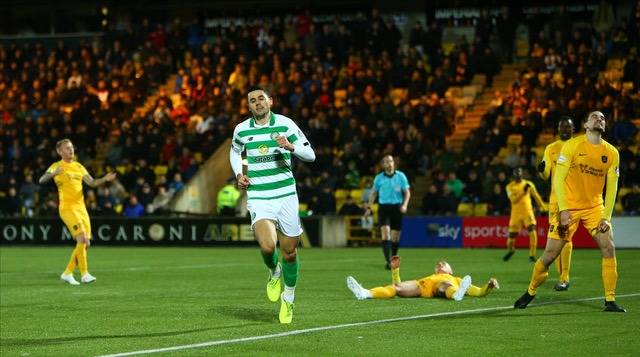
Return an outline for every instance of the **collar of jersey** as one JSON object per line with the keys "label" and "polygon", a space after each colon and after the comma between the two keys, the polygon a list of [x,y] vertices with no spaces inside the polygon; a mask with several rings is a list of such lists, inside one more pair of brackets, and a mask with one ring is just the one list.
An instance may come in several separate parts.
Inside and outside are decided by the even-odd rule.
{"label": "collar of jersey", "polygon": [[[272,112],[271,111],[270,120],[267,126],[273,126],[275,123],[275,114]],[[250,127],[255,127],[255,118],[252,116],[250,119]]]}

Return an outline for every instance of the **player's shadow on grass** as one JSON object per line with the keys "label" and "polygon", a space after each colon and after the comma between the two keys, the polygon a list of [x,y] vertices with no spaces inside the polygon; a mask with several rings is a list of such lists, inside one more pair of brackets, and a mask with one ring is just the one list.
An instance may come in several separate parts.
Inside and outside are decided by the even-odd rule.
{"label": "player's shadow on grass", "polygon": [[253,307],[231,306],[218,306],[214,308],[213,307],[212,312],[216,314],[223,315],[237,319],[250,321],[263,322],[267,322],[272,323],[276,318],[276,309],[262,309]]}

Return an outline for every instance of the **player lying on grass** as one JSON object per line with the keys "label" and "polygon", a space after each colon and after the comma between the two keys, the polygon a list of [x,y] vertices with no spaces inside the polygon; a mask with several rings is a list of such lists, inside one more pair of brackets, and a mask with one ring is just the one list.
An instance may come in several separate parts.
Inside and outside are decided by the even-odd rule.
{"label": "player lying on grass", "polygon": [[435,266],[435,274],[430,275],[418,280],[401,281],[399,272],[400,262],[400,256],[391,257],[392,285],[377,287],[370,289],[365,289],[351,276],[347,277],[347,286],[354,294],[358,300],[392,298],[396,296],[405,297],[421,297],[426,298],[441,297],[453,300],[459,301],[463,299],[465,295],[472,296],[482,296],[486,295],[494,288],[498,289],[499,285],[496,279],[492,278],[482,287],[478,287],[471,284],[471,277],[467,275],[462,278],[453,275],[453,271],[449,264],[445,261],[439,261]]}

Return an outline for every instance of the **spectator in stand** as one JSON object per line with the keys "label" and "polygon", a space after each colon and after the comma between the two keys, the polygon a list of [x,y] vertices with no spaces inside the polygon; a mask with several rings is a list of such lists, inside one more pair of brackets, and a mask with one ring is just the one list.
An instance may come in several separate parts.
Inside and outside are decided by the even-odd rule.
{"label": "spectator in stand", "polygon": [[183,188],[185,184],[182,180],[182,175],[178,172],[176,172],[173,177],[173,179],[169,184],[168,189],[169,187],[169,191],[172,195],[178,192]]}
{"label": "spectator in stand", "polygon": [[438,214],[448,216],[457,214],[457,209],[459,201],[454,194],[451,189],[448,185],[444,185],[442,193],[437,200]]}
{"label": "spectator in stand", "polygon": [[363,208],[356,204],[351,196],[352,195],[348,195],[345,202],[340,209],[338,213],[340,215],[362,215],[364,212]]}
{"label": "spectator in stand", "polygon": [[34,210],[38,202],[38,192],[40,188],[33,181],[33,177],[32,173],[28,173],[24,178],[25,182],[20,186],[19,192],[19,196],[21,201],[21,205],[24,211],[24,214],[29,217],[33,216]]}
{"label": "spectator in stand", "polygon": [[510,202],[504,190],[504,186],[499,183],[495,183],[493,187],[493,193],[488,197],[489,211],[488,209],[490,215],[498,216],[502,216],[507,214],[510,207]]}
{"label": "spectator in stand", "polygon": [[421,212],[426,215],[436,215],[440,213],[439,206],[438,208],[439,200],[439,193],[436,185],[432,183],[429,186],[428,192],[424,195],[422,199]]}
{"label": "spectator in stand", "polygon": [[17,217],[21,215],[21,202],[16,190],[15,187],[10,187],[8,190],[7,196],[3,198],[3,202],[2,207],[3,215],[7,217]]}
{"label": "spectator in stand", "polygon": [[322,189],[317,195],[313,197],[310,207],[314,214],[319,215],[330,215],[336,213],[336,202],[335,197],[330,186],[324,185]]}
{"label": "spectator in stand", "polygon": [[471,169],[468,175],[468,179],[464,182],[463,197],[462,201],[464,202],[477,203],[481,202],[483,197],[482,190],[482,184],[478,176],[478,174],[475,169]]}
{"label": "spectator in stand", "polygon": [[113,196],[109,187],[107,186],[102,186],[98,188],[98,195],[97,199],[98,211],[99,214],[105,216],[111,216],[115,215],[116,200]]}
{"label": "spectator in stand", "polygon": [[135,195],[131,195],[129,198],[128,203],[125,207],[123,213],[123,215],[129,218],[135,218],[143,216],[145,211],[144,207],[140,203]]}
{"label": "spectator in stand", "polygon": [[169,212],[169,204],[172,197],[170,193],[167,191],[166,187],[161,185],[157,187],[157,193],[152,202],[148,205],[147,210],[147,214],[154,214],[159,215],[164,214]]}
{"label": "spectator in stand", "polygon": [[465,188],[465,184],[459,179],[454,171],[453,171],[448,174],[448,179],[446,182],[445,186],[447,186],[456,198],[458,200],[460,200],[462,196],[464,188]]}

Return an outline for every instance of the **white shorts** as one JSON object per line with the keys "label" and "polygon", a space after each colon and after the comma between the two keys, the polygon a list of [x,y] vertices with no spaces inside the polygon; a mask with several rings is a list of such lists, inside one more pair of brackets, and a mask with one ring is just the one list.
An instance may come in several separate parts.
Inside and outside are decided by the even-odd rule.
{"label": "white shorts", "polygon": [[289,237],[296,237],[302,234],[303,231],[298,213],[299,205],[297,194],[281,198],[268,200],[255,200],[249,199],[247,203],[247,208],[250,212],[252,229],[257,221],[265,219],[275,221],[276,227],[285,235]]}

